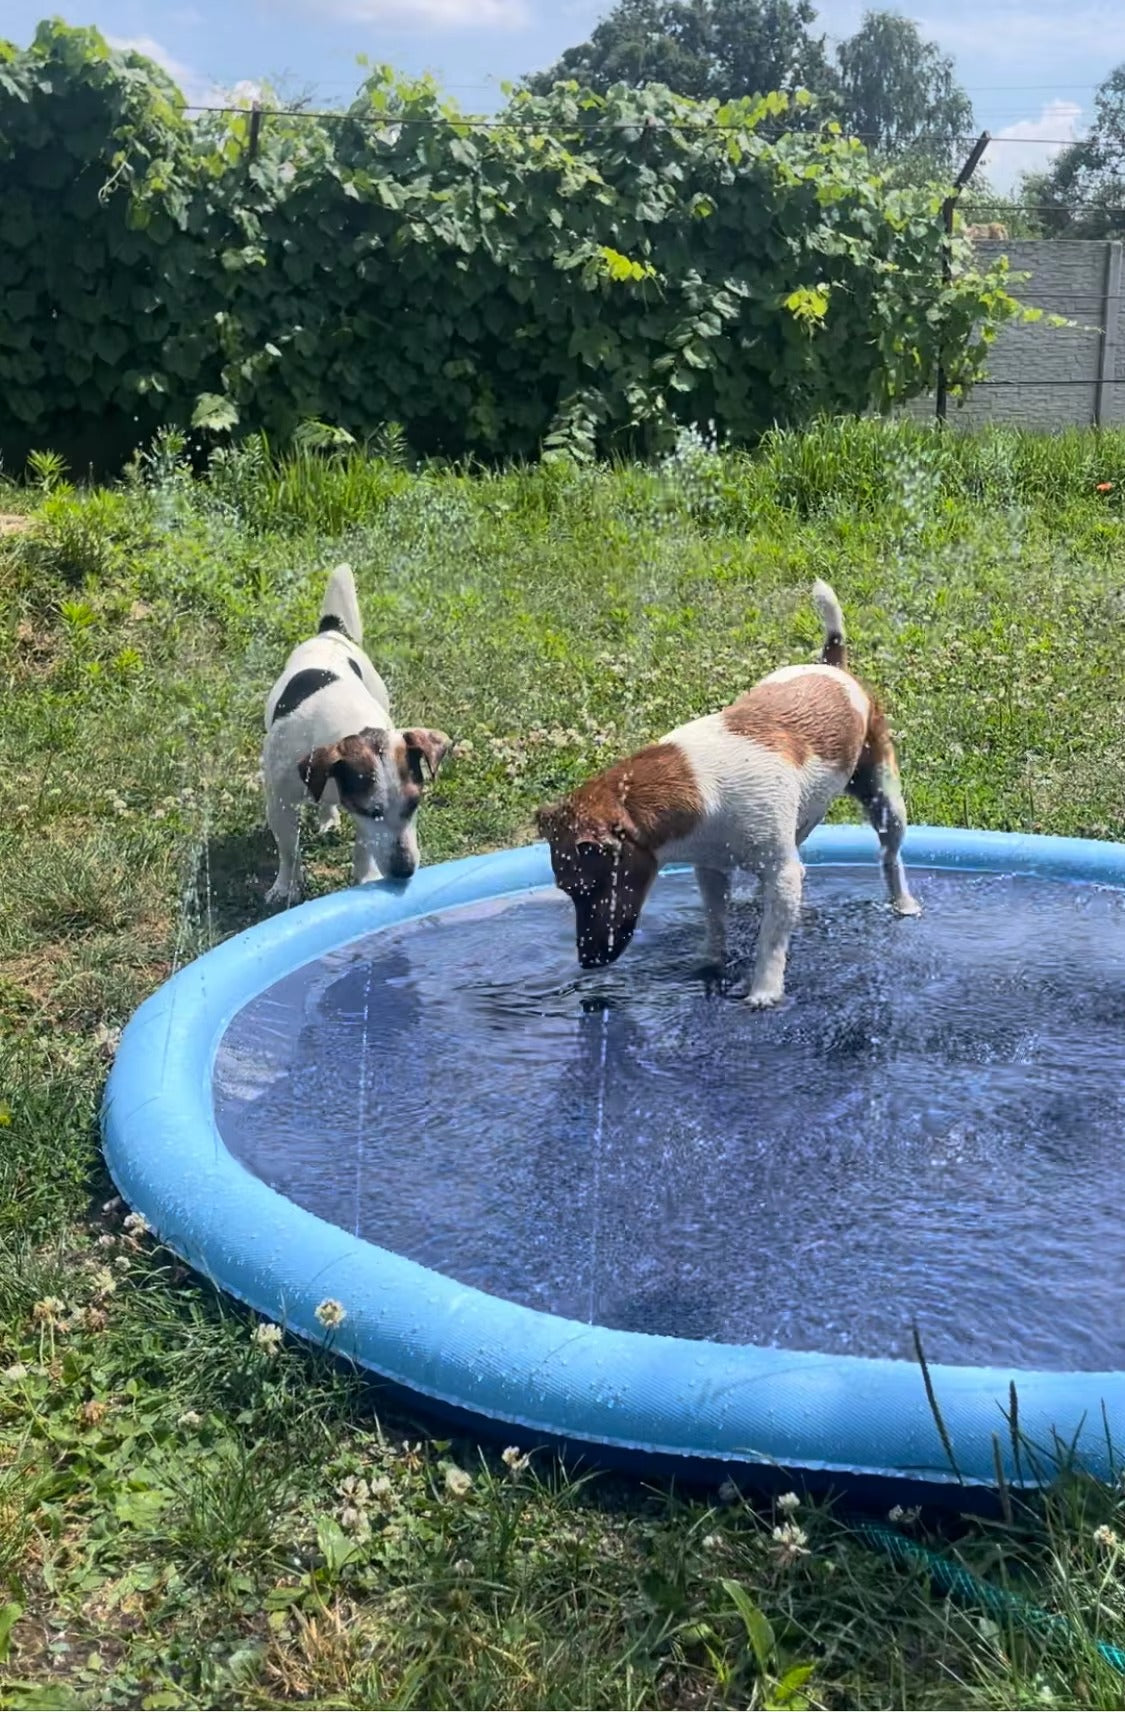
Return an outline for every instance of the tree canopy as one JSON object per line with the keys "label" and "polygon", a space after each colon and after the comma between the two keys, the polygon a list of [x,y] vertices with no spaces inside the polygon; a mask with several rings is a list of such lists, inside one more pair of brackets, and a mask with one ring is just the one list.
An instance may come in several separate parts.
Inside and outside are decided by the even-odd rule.
{"label": "tree canopy", "polygon": [[972,103],[956,79],[953,61],[934,43],[924,39],[912,21],[892,11],[868,11],[856,32],[829,52],[812,0],[618,0],[585,41],[566,50],[555,65],[526,79],[529,88],[544,94],[557,82],[572,80],[600,94],[619,83],[637,87],[657,83],[697,99],[729,99],[803,87],[818,97],[820,115],[837,118],[846,132],[861,136],[876,156],[910,157],[944,174],[950,170],[973,123]]}
{"label": "tree canopy", "polygon": [[1025,177],[1021,199],[1036,206],[1040,227],[1047,235],[1080,238],[1121,237],[1125,232],[1125,63],[1118,65],[1102,83],[1095,98],[1095,118],[1086,136],[1062,150],[1046,172]]}
{"label": "tree canopy", "polygon": [[567,49],[556,65],[525,80],[532,91],[547,94],[556,82],[572,80],[601,94],[618,83],[636,87],[658,83],[693,99],[728,98],[804,87],[819,95],[827,93],[832,81],[824,39],[813,34],[816,12],[811,0],[620,0],[596,26],[589,41]]}

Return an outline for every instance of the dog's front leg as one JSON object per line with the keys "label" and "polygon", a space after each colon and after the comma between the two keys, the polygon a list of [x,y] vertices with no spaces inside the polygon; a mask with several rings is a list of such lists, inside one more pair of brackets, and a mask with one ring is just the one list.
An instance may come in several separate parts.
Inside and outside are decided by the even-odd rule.
{"label": "dog's front leg", "polygon": [[703,866],[695,866],[695,875],[705,910],[705,939],[703,956],[706,966],[715,966],[721,970],[725,959],[726,941],[726,920],[731,888],[731,876],[729,872]]}
{"label": "dog's front leg", "polygon": [[293,803],[271,798],[267,806],[267,818],[278,848],[279,870],[276,880],[266,895],[266,903],[274,903],[284,900],[287,905],[300,900],[302,887],[299,853],[300,809]]}
{"label": "dog's front leg", "polygon": [[763,905],[752,979],[746,1003],[761,1009],[776,1004],[783,996],[788,944],[799,917],[803,882],[803,869],[795,850],[782,861],[763,870],[761,880]]}

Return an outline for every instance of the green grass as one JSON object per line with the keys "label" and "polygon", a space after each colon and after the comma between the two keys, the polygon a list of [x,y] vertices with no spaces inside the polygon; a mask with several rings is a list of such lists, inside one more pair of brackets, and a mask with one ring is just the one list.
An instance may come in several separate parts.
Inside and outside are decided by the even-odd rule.
{"label": "green grass", "polygon": [[[0,750],[5,788],[0,860],[0,1706],[467,1706],[1119,1706],[1122,1684],[1096,1656],[1095,1639],[1125,1637],[1122,1559],[1096,1528],[1125,1529],[1118,1493],[1076,1473],[998,1522],[913,1523],[913,1534],[1074,1619],[1070,1638],[1025,1636],[935,1598],[919,1574],[871,1553],[828,1506],[802,1506],[807,1553],[787,1560],[770,1505],[575,1476],[541,1455],[513,1473],[491,1448],[439,1441],[358,1377],[292,1342],[271,1354],[247,1315],[124,1225],[99,1159],[95,1113],[117,1029],[174,965],[261,916],[272,860],[256,775],[262,700],[285,649],[312,627],[327,569],[344,556],[355,564],[373,652],[404,721],[436,723],[465,741],[422,812],[427,861],[530,838],[533,808],[609,757],[727,699],[776,662],[811,657],[818,639],[807,587],[826,574],[845,604],[856,664],[890,703],[913,819],[1113,837],[1125,835],[1125,437],[936,436],[926,428],[858,423],[770,441],[753,460],[689,448],[664,472],[544,469],[483,477],[306,453],[278,463],[254,445],[194,484],[166,442],[115,492],[72,491],[42,462],[38,489],[0,490],[0,513],[35,512],[33,530],[0,535]],[[347,843],[311,842],[314,890],[346,881]],[[451,1464],[473,1477],[458,1497]]]}

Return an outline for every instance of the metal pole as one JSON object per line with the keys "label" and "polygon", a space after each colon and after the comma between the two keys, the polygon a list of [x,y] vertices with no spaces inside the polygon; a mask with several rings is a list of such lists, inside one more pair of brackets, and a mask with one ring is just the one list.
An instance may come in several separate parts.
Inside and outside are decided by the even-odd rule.
{"label": "metal pole", "polygon": [[248,147],[248,163],[253,164],[257,157],[262,120],[262,109],[260,104],[256,99],[251,105]]}
{"label": "metal pole", "polygon": [[[952,277],[952,263],[951,246],[955,206],[961,192],[969,182],[991,139],[989,132],[985,131],[978,137],[955,180],[952,192],[945,200],[942,209],[943,237],[941,278],[943,286],[948,285]],[[939,361],[936,394],[936,417],[941,422],[945,422],[947,414],[947,383],[944,362]]]}
{"label": "metal pole", "polygon": [[1117,346],[1120,328],[1122,284],[1122,241],[1112,241],[1107,244],[1106,272],[1103,307],[1103,327],[1099,360],[1099,374],[1095,392],[1094,424],[1099,428],[1104,426],[1107,402],[1112,406],[1112,395],[1109,391],[1115,380]]}

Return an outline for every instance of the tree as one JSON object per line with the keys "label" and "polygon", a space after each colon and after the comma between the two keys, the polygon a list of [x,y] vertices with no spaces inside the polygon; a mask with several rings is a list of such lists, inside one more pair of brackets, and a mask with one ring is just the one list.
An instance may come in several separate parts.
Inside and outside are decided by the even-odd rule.
{"label": "tree", "polygon": [[543,94],[559,81],[572,80],[601,94],[614,85],[663,84],[683,95],[723,100],[802,86],[820,97],[820,117],[836,117],[846,132],[863,137],[876,159],[896,158],[912,179],[949,177],[973,121],[971,102],[955,80],[953,63],[907,19],[891,11],[867,12],[858,31],[838,47],[835,63],[828,57],[823,36],[815,35],[816,11],[812,0],[619,0],[584,43],[566,50],[555,66],[526,80],[529,88]]}
{"label": "tree", "polygon": [[1021,200],[1036,205],[1040,222],[1047,235],[1077,238],[1116,238],[1125,234],[1125,64],[1118,65],[1100,86],[1095,99],[1095,119],[1085,137],[1063,149],[1046,172],[1025,177]]}
{"label": "tree", "polygon": [[735,97],[805,87],[826,95],[833,84],[823,38],[810,33],[817,14],[811,0],[620,0],[595,28],[589,41],[566,50],[554,66],[525,80],[529,90],[547,94],[556,82],[572,80],[601,94],[617,83],[635,87],[658,83],[694,99]]}
{"label": "tree", "polygon": [[965,151],[965,139],[974,122],[971,101],[955,79],[953,62],[935,43],[924,40],[913,22],[892,11],[867,12],[857,33],[840,44],[837,53],[839,77],[839,118],[847,131],[863,138],[872,154],[931,166],[943,177],[955,172]]}

